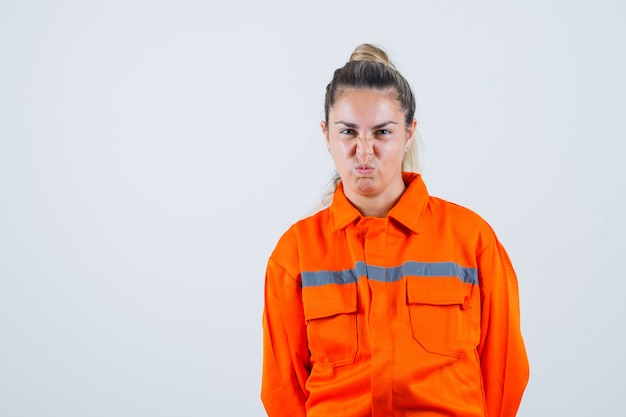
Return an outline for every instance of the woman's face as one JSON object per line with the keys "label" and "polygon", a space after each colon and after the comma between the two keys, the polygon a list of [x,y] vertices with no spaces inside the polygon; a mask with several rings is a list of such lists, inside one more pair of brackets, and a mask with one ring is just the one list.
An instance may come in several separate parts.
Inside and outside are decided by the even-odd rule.
{"label": "woman's face", "polygon": [[334,105],[329,111],[328,122],[321,123],[327,146],[332,156],[336,168],[341,178],[346,196],[352,201],[364,201],[364,198],[376,198],[383,202],[386,198],[396,199],[403,193],[402,164],[404,155],[412,142],[416,125],[415,119],[410,126],[406,126],[404,111],[400,107],[395,90],[355,89],[347,89],[339,95]]}

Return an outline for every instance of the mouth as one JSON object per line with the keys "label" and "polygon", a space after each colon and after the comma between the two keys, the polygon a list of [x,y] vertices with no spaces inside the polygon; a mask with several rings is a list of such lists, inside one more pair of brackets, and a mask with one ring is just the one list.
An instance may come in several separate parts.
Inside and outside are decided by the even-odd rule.
{"label": "mouth", "polygon": [[356,167],[356,172],[360,175],[358,176],[364,177],[368,176],[372,174],[374,170],[374,168],[368,165],[363,164]]}

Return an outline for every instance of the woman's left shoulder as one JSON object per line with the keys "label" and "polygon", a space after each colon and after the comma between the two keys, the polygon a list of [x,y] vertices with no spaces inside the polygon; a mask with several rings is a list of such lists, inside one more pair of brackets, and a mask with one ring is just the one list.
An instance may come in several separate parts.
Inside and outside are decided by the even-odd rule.
{"label": "woman's left shoulder", "polygon": [[491,226],[483,217],[473,210],[467,207],[454,202],[437,197],[429,196],[429,205],[433,214],[444,219],[452,225],[459,228],[472,230],[482,234],[493,235],[495,234]]}

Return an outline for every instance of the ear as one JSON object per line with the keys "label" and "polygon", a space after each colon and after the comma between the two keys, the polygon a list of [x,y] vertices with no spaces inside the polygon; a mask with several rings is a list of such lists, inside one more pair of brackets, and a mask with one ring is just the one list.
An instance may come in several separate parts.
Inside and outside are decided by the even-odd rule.
{"label": "ear", "polygon": [[324,136],[325,144],[328,149],[329,151],[330,149],[330,145],[328,128],[327,124],[325,121],[321,121],[320,124],[321,129]]}
{"label": "ear", "polygon": [[410,149],[411,146],[414,139],[415,134],[417,127],[417,119],[413,118],[412,122],[407,128],[407,139],[405,147],[406,150]]}

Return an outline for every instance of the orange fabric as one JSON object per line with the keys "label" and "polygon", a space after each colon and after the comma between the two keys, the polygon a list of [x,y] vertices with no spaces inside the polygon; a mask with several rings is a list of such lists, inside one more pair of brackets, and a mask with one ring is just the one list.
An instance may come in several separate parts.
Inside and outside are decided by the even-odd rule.
{"label": "orange fabric", "polygon": [[521,334],[517,280],[506,252],[487,223],[470,210],[428,195],[420,175],[405,173],[406,192],[385,219],[362,217],[345,197],[340,183],[330,207],[293,225],[280,239],[267,264],[264,315],[264,353],[261,397],[269,417],[454,416],[510,417],[515,415],[528,379],[528,362]]}

